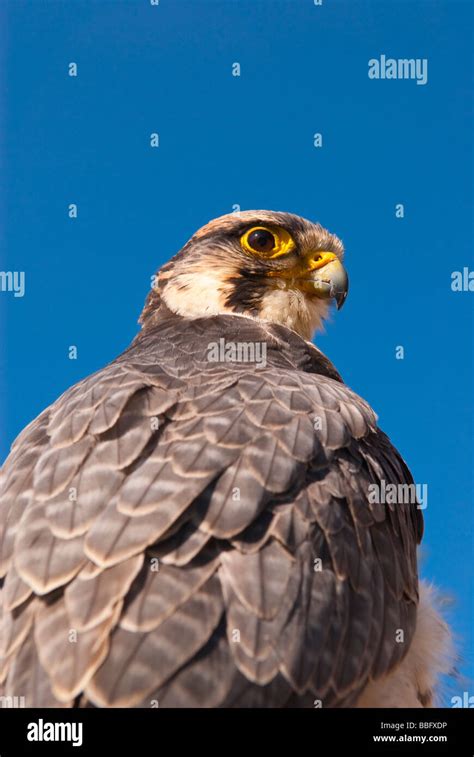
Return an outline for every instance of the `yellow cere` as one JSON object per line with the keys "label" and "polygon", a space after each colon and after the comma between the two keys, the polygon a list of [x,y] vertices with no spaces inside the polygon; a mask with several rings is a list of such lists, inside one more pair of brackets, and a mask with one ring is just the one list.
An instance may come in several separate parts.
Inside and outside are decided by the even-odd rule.
{"label": "yellow cere", "polygon": [[337,257],[334,253],[325,251],[318,251],[310,254],[306,258],[307,266],[310,271],[316,270],[323,267],[327,264],[337,259]]}

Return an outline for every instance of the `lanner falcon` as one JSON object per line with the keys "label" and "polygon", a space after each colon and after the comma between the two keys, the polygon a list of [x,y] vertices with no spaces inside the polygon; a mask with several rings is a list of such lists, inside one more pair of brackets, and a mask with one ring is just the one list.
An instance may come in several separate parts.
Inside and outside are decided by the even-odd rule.
{"label": "lanner falcon", "polygon": [[27,707],[281,707],[430,706],[440,677],[449,664],[450,634],[436,607],[433,590],[418,583],[416,549],[422,535],[422,512],[416,501],[376,502],[368,491],[414,484],[407,465],[378,426],[372,408],[345,385],[334,366],[310,341],[334,302],[340,308],[348,290],[341,240],[320,226],[286,212],[252,211],[223,216],[202,227],[158,273],[141,316],[141,331],[121,356],[64,393],[19,435],[0,474],[0,573],[1,577],[0,695],[24,698]]}

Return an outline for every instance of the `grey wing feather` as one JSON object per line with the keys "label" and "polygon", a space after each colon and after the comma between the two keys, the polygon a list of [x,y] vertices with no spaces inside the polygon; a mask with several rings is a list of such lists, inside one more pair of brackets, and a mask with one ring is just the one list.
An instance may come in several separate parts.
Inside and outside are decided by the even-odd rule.
{"label": "grey wing feather", "polygon": [[[421,516],[414,505],[381,506],[368,500],[369,484],[412,482],[406,466],[377,426],[371,408],[341,382],[336,372],[318,351],[285,329],[259,326],[250,320],[225,317],[186,323],[171,317],[157,333],[141,336],[117,361],[69,390],[22,432],[0,474],[0,568],[5,577],[0,594],[0,689],[10,695],[26,692],[29,706],[148,706],[157,698],[162,706],[311,706],[318,697],[328,706],[350,705],[371,677],[383,675],[405,655],[414,630],[417,596],[416,542],[421,538]],[[267,340],[268,365],[253,372],[244,365],[211,365],[205,358],[207,344],[227,331],[243,341]],[[396,644],[395,631],[405,631],[405,644]]]}

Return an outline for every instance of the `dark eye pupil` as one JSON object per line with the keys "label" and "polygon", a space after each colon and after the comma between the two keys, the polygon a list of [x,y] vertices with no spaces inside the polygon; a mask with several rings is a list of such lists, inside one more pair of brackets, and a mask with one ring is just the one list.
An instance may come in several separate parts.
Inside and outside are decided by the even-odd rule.
{"label": "dark eye pupil", "polygon": [[263,229],[253,231],[248,238],[248,242],[252,248],[258,251],[264,252],[268,252],[272,251],[275,245],[275,239],[273,235],[270,231]]}

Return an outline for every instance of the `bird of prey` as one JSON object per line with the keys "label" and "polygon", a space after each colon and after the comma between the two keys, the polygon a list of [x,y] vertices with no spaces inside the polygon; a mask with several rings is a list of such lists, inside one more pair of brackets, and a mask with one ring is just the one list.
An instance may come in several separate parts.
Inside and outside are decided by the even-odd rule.
{"label": "bird of prey", "polygon": [[349,289],[341,241],[318,224],[284,212],[248,211],[221,217],[202,227],[158,273],[140,318],[141,330],[128,348],[110,364],[72,387],[21,432],[2,469],[0,488],[0,573],[1,577],[0,692],[3,697],[23,697],[27,707],[297,707],[430,706],[449,653],[450,634],[436,606],[433,590],[418,582],[416,548],[422,536],[422,515],[416,501],[377,502],[369,493],[383,487],[413,485],[407,465],[378,426],[370,406],[346,386],[336,369],[311,341],[334,303],[341,308]]}

